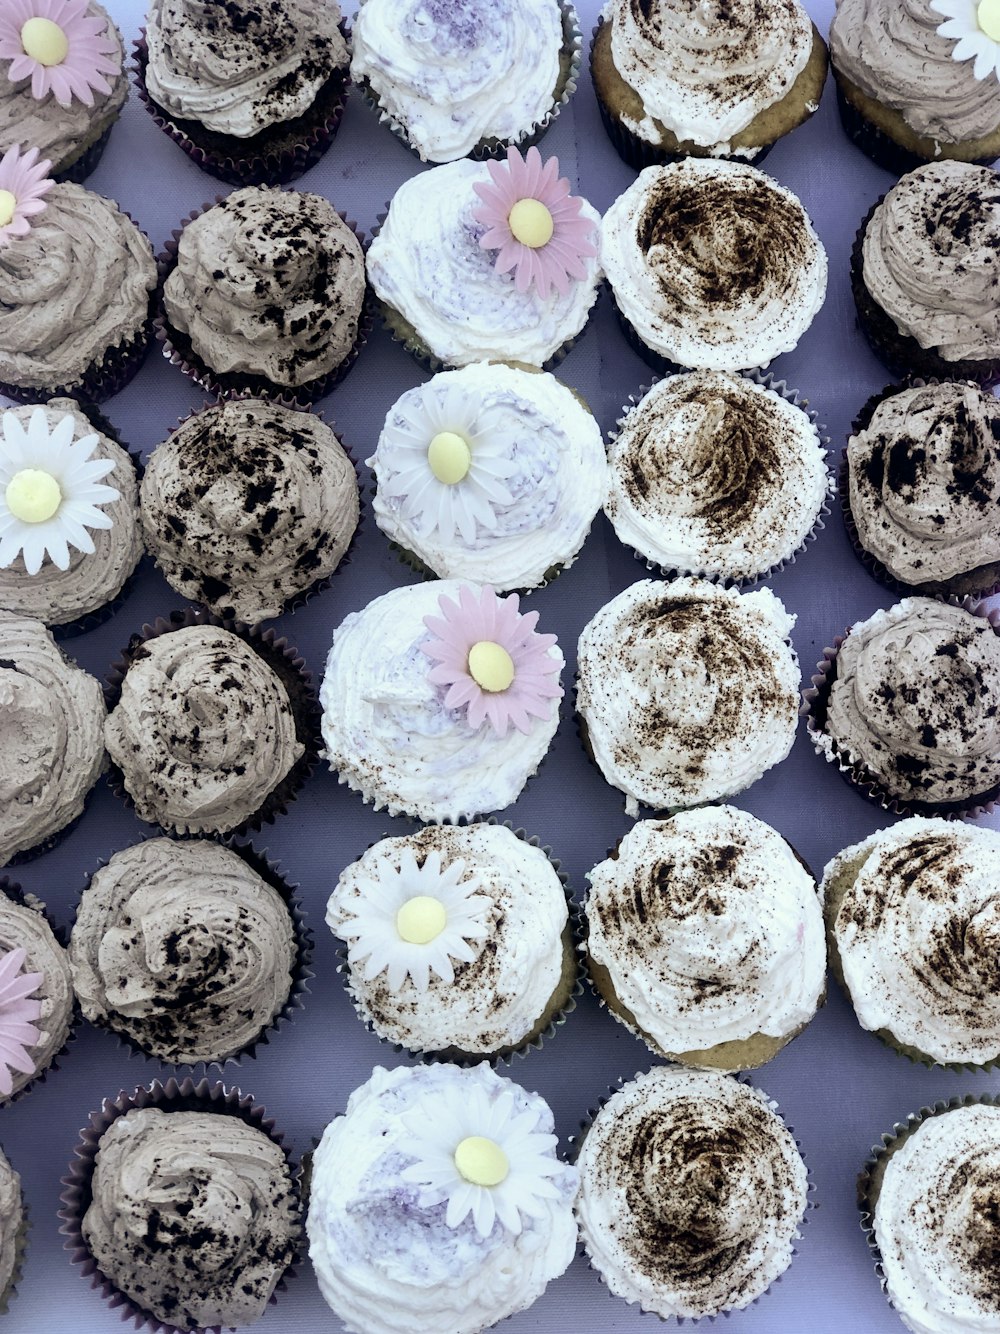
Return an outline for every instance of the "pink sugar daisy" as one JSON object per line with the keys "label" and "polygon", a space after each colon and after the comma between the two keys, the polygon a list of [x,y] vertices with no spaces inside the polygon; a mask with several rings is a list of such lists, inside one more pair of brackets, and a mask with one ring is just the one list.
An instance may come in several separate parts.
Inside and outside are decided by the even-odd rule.
{"label": "pink sugar daisy", "polygon": [[[74,96],[87,107],[93,105],[94,91],[106,96],[113,90],[104,75],[116,76],[121,72],[117,44],[108,34],[107,22],[103,17],[87,15],[88,0],[4,0],[0,10],[0,60],[11,60],[7,76],[13,83],[30,78],[32,96],[39,101],[51,92],[60,105],[68,108]],[[41,57],[41,42],[48,42],[48,55]],[[25,27],[34,21],[34,28],[25,33]]]}
{"label": "pink sugar daisy", "polygon": [[[523,160],[517,148],[508,146],[506,163],[490,161],[486,164],[492,183],[476,182],[473,188],[482,201],[473,211],[474,218],[489,228],[478,242],[482,248],[500,250],[494,267],[502,274],[514,270],[516,290],[526,292],[532,283],[544,298],[554,286],[561,295],[568,291],[570,278],[581,280],[587,278],[585,259],[598,255],[592,240],[596,224],[580,214],[584,200],[570,195],[569,180],[558,177],[558,158],[552,157],[543,164],[538,150],[532,146]],[[535,201],[535,206],[524,207],[526,201]]]}
{"label": "pink sugar daisy", "polygon": [[41,1012],[41,1002],[31,997],[43,981],[42,973],[22,973],[27,953],[22,947],[0,954],[0,1095],[9,1097],[13,1090],[12,1070],[24,1074],[33,1074],[37,1068],[26,1050],[40,1040],[40,1031],[32,1021],[37,1020]]}
{"label": "pink sugar daisy", "polygon": [[52,164],[48,159],[38,160],[39,149],[33,147],[22,155],[18,145],[13,145],[0,159],[0,247],[29,231],[29,219],[46,209],[46,204],[41,198],[55,183],[46,176]]}
{"label": "pink sugar daisy", "polygon": [[425,616],[424,623],[433,636],[421,644],[422,651],[436,663],[428,675],[432,683],[447,687],[443,705],[456,710],[466,706],[469,725],[476,730],[486,719],[501,738],[507,734],[509,723],[524,734],[531,730],[531,720],[551,717],[552,703],[563,695],[558,679],[562,664],[562,655],[554,656],[549,651],[556,643],[556,635],[535,633],[539,612],[518,613],[519,597],[515,594],[499,599],[492,588],[463,585],[457,604],[442,594],[439,600],[440,616]]}

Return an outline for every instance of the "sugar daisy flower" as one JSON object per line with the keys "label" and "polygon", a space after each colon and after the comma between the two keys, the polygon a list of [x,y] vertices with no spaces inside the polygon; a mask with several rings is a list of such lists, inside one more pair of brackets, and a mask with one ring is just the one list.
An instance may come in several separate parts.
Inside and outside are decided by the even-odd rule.
{"label": "sugar daisy flower", "polygon": [[47,175],[52,163],[47,159],[39,160],[39,150],[33,147],[22,154],[18,145],[12,145],[0,160],[0,248],[29,231],[31,218],[45,210],[46,204],[42,197],[55,184]]}
{"label": "sugar daisy flower", "polygon": [[930,8],[947,19],[936,30],[939,35],[957,41],[951,56],[956,61],[974,60],[973,74],[976,80],[982,81],[992,74],[1000,81],[1000,0],[930,0]]}
{"label": "sugar daisy flower", "polygon": [[13,1090],[12,1070],[24,1074],[34,1074],[36,1067],[28,1053],[28,1048],[37,1044],[41,1033],[34,1023],[41,1015],[41,1002],[33,996],[44,979],[42,974],[22,972],[27,954],[22,947],[0,954],[0,1095],[10,1096]]}
{"label": "sugar daisy flower", "polygon": [[14,83],[30,78],[32,96],[39,101],[51,93],[61,106],[69,107],[74,96],[87,107],[94,105],[94,91],[106,96],[113,90],[105,75],[117,76],[120,72],[117,56],[117,45],[108,34],[106,21],[99,15],[87,15],[88,0],[4,0],[0,12],[0,60],[10,60],[7,78]]}

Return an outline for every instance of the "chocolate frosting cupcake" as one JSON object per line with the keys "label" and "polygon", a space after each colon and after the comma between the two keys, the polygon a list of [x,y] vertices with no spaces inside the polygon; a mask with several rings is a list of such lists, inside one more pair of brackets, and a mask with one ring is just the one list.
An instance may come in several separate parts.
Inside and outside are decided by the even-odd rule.
{"label": "chocolate frosting cupcake", "polygon": [[16,1281],[27,1222],[19,1174],[14,1169],[4,1153],[0,1149],[0,1313],[6,1312],[8,1299],[12,1294],[12,1284]]}

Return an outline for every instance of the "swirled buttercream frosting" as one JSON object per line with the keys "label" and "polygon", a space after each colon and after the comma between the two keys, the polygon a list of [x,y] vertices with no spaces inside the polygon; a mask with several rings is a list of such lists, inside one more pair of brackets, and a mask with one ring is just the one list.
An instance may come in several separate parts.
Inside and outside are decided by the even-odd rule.
{"label": "swirled buttercream frosting", "polygon": [[723,806],[679,813],[667,821],[642,821],[626,834],[615,853],[590,871],[586,903],[589,956],[609,974],[615,993],[641,1035],[661,1056],[683,1055],[688,1063],[698,1065],[698,1053],[724,1042],[742,1042],[758,1034],[784,1039],[811,1020],[824,989],[826,958],[823,922],[814,880],[782,837],[759,819],[732,807]]}
{"label": "swirled buttercream frosting", "polygon": [[80,902],[69,948],[74,986],[86,1019],[126,1035],[148,1053],[167,1063],[182,1064],[223,1060],[251,1044],[281,1010],[289,997],[296,954],[295,927],[282,896],[235,852],[209,841],[182,842],[158,837],[117,853],[93,877]]}
{"label": "swirled buttercream frosting", "polygon": [[[390,410],[375,453],[368,462],[377,476],[377,491],[373,505],[379,528],[441,577],[473,579],[501,590],[537,588],[557,569],[572,565],[605,495],[607,472],[603,439],[595,419],[574,393],[551,375],[496,364],[479,364],[441,373],[404,394]],[[432,444],[444,428],[459,435],[469,453],[467,470],[458,481],[442,480],[434,473]]]}
{"label": "swirled buttercream frosting", "polygon": [[258,375],[284,388],[300,387],[329,373],[343,362],[356,342],[365,289],[364,255],[358,239],[327,200],[318,195],[256,186],[240,189],[187,224],[180,235],[176,263],[164,285],[164,305],[169,323],[188,338],[195,353],[213,372]]}
{"label": "swirled buttercream frosting", "polygon": [[648,167],[605,213],[601,231],[600,256],[620,312],[648,348],[678,365],[715,370],[735,370],[766,366],[775,356],[794,348],[824,302],[827,278],[827,255],[799,199],[756,168],[732,162],[690,158],[674,164]]}
{"label": "swirled buttercream frosting", "polygon": [[1000,1322],[1000,1279],[997,1266],[1000,1163],[1000,1107],[984,1104],[956,1107],[925,1119],[889,1152],[874,1209],[873,1225],[888,1297],[906,1325],[917,1334],[962,1334],[966,1331],[994,1329]]}
{"label": "swirled buttercream frosting", "polygon": [[[374,1070],[370,1079],[350,1096],[345,1114],[329,1124],[314,1155],[307,1225],[311,1259],[322,1294],[350,1334],[390,1334],[403,1328],[412,1334],[476,1334],[532,1304],[571,1263],[577,1241],[572,1205],[577,1183],[576,1170],[556,1158],[552,1113],[543,1099],[482,1065],[468,1071],[446,1063]],[[429,1196],[412,1176],[432,1108],[440,1141],[451,1148],[477,1128],[466,1113],[480,1108],[496,1125],[516,1125],[519,1139],[544,1139],[548,1143],[521,1171],[506,1178],[521,1194],[535,1195],[531,1214],[522,1213],[517,1233],[497,1218],[484,1236],[468,1216],[449,1224],[447,1201]]]}
{"label": "swirled buttercream frosting", "polygon": [[249,624],[280,615],[287,601],[337,569],[358,524],[359,502],[355,468],[333,432],[319,417],[262,400],[251,399],[215,404],[185,421],[149,458],[140,493],[143,525],[148,546],[170,585],[184,595]]}
{"label": "swirled buttercream frosting", "polygon": [[944,582],[1000,561],[1000,400],[971,382],[950,382],[903,389],[878,404],[869,423],[848,442],[850,510],[863,548],[877,558],[895,578],[909,585]]}
{"label": "swirled buttercream frosting", "polygon": [[591,1262],[613,1293],[663,1317],[697,1318],[747,1306],[789,1267],[807,1201],[808,1174],[791,1134],[764,1093],[724,1075],[657,1067],[623,1086],[604,1104],[583,1136],[578,1162],[581,1179],[577,1210],[583,1242]]}
{"label": "swirled buttercream frosting", "polygon": [[306,113],[322,86],[339,70],[346,70],[349,52],[337,26],[341,12],[334,0],[152,0],[147,15],[146,37],[149,53],[145,87],[159,106],[177,117],[195,121],[217,133],[244,139]]}
{"label": "swirled buttercream frosting", "polygon": [[[74,996],[68,953],[56,938],[39,901],[28,894],[19,902],[0,887],[0,955],[9,956],[13,951],[24,950],[24,960],[18,976],[34,975],[42,978],[29,994],[39,1007],[37,1016],[30,1021],[31,1035],[22,1032],[19,1043],[27,1060],[15,1063],[5,1060],[11,1085],[10,1092],[0,1098],[0,1104],[5,1103],[50,1066],[67,1041],[73,1016]],[[9,1048],[3,1055],[10,1056]]]}
{"label": "swirled buttercream frosting", "polygon": [[[547,716],[533,720],[528,733],[511,727],[501,736],[487,719],[472,727],[466,709],[445,704],[446,689],[430,680],[431,661],[423,649],[432,639],[423,618],[438,616],[440,598],[457,599],[464,585],[455,579],[397,588],[348,615],[334,634],[320,694],[323,710],[322,730],[328,762],[341,781],[359,792],[378,809],[387,808],[392,815],[405,812],[425,821],[448,821],[503,809],[515,801],[547,751],[558,724],[558,702],[550,699]],[[561,668],[564,656],[555,644],[546,653]]]}
{"label": "swirled buttercream frosting", "polygon": [[0,247],[0,379],[24,389],[52,390],[80,385],[88,371],[102,363],[106,353],[139,336],[149,313],[150,295],[156,287],[156,270],[150,242],[114,202],[72,183],[59,183],[46,192],[44,211],[32,218],[28,232]]}
{"label": "swirled buttercream frosting", "polygon": [[611,49],[616,70],[643,101],[643,117],[629,127],[642,138],[655,143],[659,138],[654,121],[671,131],[677,139],[725,152],[732,137],[748,126],[760,113],[784,98],[809,60],[813,42],[812,23],[797,0],[664,0],[613,0],[608,7],[611,30]]}
{"label": "swirled buttercream frosting", "polygon": [[[523,1043],[546,1014],[568,968],[573,969],[566,898],[557,875],[545,853],[501,826],[475,824],[464,827],[426,827],[412,835],[382,840],[344,870],[328,903],[326,920],[334,934],[350,940],[350,985],[359,1013],[384,1038],[414,1051],[438,1052],[453,1048],[469,1054],[491,1054]],[[396,899],[410,892],[405,887],[386,904],[386,895],[401,878],[409,853],[421,867],[436,853],[442,873],[458,864],[461,880],[478,901],[474,929],[458,959],[430,972],[422,988],[409,972],[399,981],[388,967],[367,967],[367,949],[377,947],[383,931],[390,936],[387,952],[395,944],[405,966],[427,948],[423,945],[405,947],[396,928]],[[416,887],[432,896],[434,885]]]}
{"label": "swirled buttercream frosting", "polygon": [[5,1300],[10,1294],[10,1285],[18,1266],[19,1252],[22,1244],[26,1222],[20,1178],[4,1154],[0,1150],[0,1293]]}
{"label": "swirled buttercream frosting", "polygon": [[862,245],[862,274],[866,290],[904,335],[914,338],[922,349],[935,349],[945,361],[986,360],[1000,356],[1000,267],[995,260],[1000,247],[1000,180],[994,170],[960,162],[944,161],[917,168],[905,176],[884,196],[866,225]]}
{"label": "swirled buttercream frosting", "polygon": [[105,766],[103,729],[106,711],[100,683],[62,654],[43,623],[0,609],[0,865],[6,865],[16,854],[35,848],[61,831],[82,813],[85,800]]}
{"label": "swirled buttercream frosting", "polygon": [[561,17],[557,0],[500,0],[489,5],[463,0],[363,0],[353,24],[351,73],[355,81],[369,86],[381,106],[402,128],[421,160],[442,163],[464,157],[483,140],[516,141],[550,112],[560,75]]}
{"label": "swirled buttercream frosting", "polygon": [[607,780],[626,794],[629,813],[637,814],[639,801],[656,810],[696,805],[741,791],[786,757],[793,743],[797,719],[799,668],[788,638],[795,620],[768,588],[745,594],[701,580],[685,578],[668,582],[640,580],[600,609],[583,631],[579,640],[577,707],[585,726],[588,746]]}
{"label": "swirled buttercream frosting", "polygon": [[[380,299],[399,313],[435,358],[452,367],[478,361],[509,360],[541,367],[582,330],[597,296],[601,273],[596,257],[583,259],[587,278],[572,281],[564,295],[553,289],[544,296],[534,287],[518,292],[513,272],[497,272],[496,253],[478,244],[489,228],[473,216],[481,202],[473,187],[491,182],[487,164],[464,160],[440,166],[410,178],[396,191],[384,223],[370,246],[367,259],[369,281]],[[580,215],[599,225],[599,214],[584,201]]]}
{"label": "swirled buttercream frosting", "polygon": [[938,601],[914,596],[853,626],[839,651],[823,729],[814,733],[814,741],[830,759],[837,755],[869,776],[891,797],[934,806],[963,803],[990,793],[1000,785],[1000,637],[987,618]]}
{"label": "swirled buttercream frosting", "polygon": [[261,1317],[278,1282],[296,1252],[301,1233],[301,1208],[287,1161],[280,1147],[265,1133],[232,1114],[151,1108],[132,1109],[115,1119],[101,1137],[91,1183],[91,1199],[80,1229],[100,1272],[135,1305],[164,1323],[181,1328],[247,1325]]}
{"label": "swirled buttercream frosting", "polygon": [[109,756],[119,768],[140,819],[183,832],[228,832],[255,815],[305,752],[297,737],[295,719],[286,686],[260,654],[239,636],[221,627],[193,624],[147,640],[132,653],[118,702],[108,717],[105,732]]}
{"label": "swirled buttercream frosting", "polygon": [[1000,925],[1000,832],[943,820],[912,817],[841,852],[825,870],[823,888],[843,978],[862,1027],[885,1034],[894,1042],[941,1063],[985,1063],[1000,1057],[1000,955],[996,946]]}
{"label": "swirled buttercream frosting", "polygon": [[729,373],[703,370],[660,380],[624,418],[609,451],[610,483],[605,509],[621,541],[663,569],[740,579],[758,576],[792,555],[814,528],[830,488],[824,448],[807,413],[775,391]]}
{"label": "swirled buttercream frosting", "polygon": [[930,7],[928,0],[839,0],[830,31],[830,51],[835,70],[875,101],[898,111],[915,133],[952,144],[983,138],[995,132],[1000,124],[996,79],[975,77],[973,61],[954,61],[955,39],[939,35],[944,16]]}

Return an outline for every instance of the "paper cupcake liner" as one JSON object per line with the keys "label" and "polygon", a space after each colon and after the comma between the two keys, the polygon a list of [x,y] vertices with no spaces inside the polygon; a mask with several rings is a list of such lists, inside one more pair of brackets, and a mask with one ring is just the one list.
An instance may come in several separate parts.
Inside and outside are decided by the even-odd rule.
{"label": "paper cupcake liner", "polygon": [[[596,99],[603,125],[613,146],[625,163],[638,172],[647,167],[685,160],[693,154],[669,150],[642,138],[628,129],[623,122],[614,117],[601,97],[595,80],[593,80]],[[759,166],[774,147],[772,142],[748,154],[706,154],[715,160],[729,160],[752,166]],[[602,14],[592,31],[589,55],[589,63],[593,72],[594,55],[598,34],[606,21]]]}
{"label": "paper cupcake liner", "polygon": [[[62,1245],[92,1289],[96,1289],[123,1321],[132,1321],[136,1329],[147,1329],[152,1334],[221,1334],[224,1325],[182,1329],[159,1320],[116,1287],[99,1268],[82,1235],[82,1223],[92,1199],[92,1180],[101,1137],[118,1117],[133,1109],[158,1108],[170,1111],[200,1111],[237,1117],[249,1126],[266,1134],[284,1153],[297,1199],[301,1202],[300,1174],[273,1118],[268,1117],[265,1108],[240,1090],[203,1078],[197,1084],[189,1076],[179,1083],[173,1076],[164,1083],[157,1080],[128,1094],[123,1089],[115,1099],[106,1098],[82,1129],[66,1174],[62,1177],[59,1212],[60,1232],[66,1239]],[[298,1270],[304,1242],[304,1211],[301,1243],[277,1285],[268,1305],[273,1305]]]}
{"label": "paper cupcake liner", "polygon": [[[795,564],[797,559],[825,528],[825,520],[831,515],[830,502],[834,489],[833,477],[830,460],[830,440],[826,425],[819,422],[817,413],[809,407],[809,401],[800,398],[798,391],[790,388],[784,379],[778,379],[773,372],[754,370],[738,372],[744,379],[771,391],[787,402],[803,411],[816,432],[821,446],[826,456],[827,490],[813,526],[802,540],[789,554],[759,573],[735,576],[699,569],[682,569],[676,566],[664,566],[650,560],[637,550],[629,547],[634,557],[649,571],[670,580],[683,576],[692,576],[726,587],[745,588],[768,579]],[[621,415],[607,437],[609,448],[617,441],[628,416],[660,381],[656,379],[636,390],[622,407]]]}
{"label": "paper cupcake liner", "polygon": [[[811,686],[803,691],[799,716],[806,719],[807,732],[816,752],[829,762],[834,763],[844,779],[865,798],[885,810],[899,816],[923,816],[950,819],[974,818],[993,812],[1000,798],[1000,784],[987,792],[976,794],[963,801],[932,803],[906,799],[892,795],[861,761],[854,761],[825,730],[828,704],[836,676],[839,650],[854,627],[848,627],[844,634],[835,636],[833,646],[825,648],[823,657],[811,678]],[[1000,636],[1000,611],[990,611],[972,600],[950,597],[942,600],[953,606],[960,607],[987,620],[995,632]]]}
{"label": "paper cupcake liner", "polygon": [[869,223],[886,196],[878,198],[864,218],[856,234],[851,253],[851,286],[860,327],[874,355],[895,375],[901,378],[911,375],[942,380],[972,379],[986,389],[1000,382],[1000,357],[980,360],[948,361],[933,348],[923,349],[914,337],[901,332],[892,318],[878,303],[866,286],[863,274],[863,242]]}
{"label": "paper cupcake liner", "polygon": [[[176,143],[198,167],[219,179],[236,186],[255,185],[282,185],[296,179],[318,162],[329,148],[338,130],[344,111],[350,83],[348,65],[334,72],[318,92],[314,104],[298,117],[260,132],[249,141],[204,130],[196,121],[176,118],[152,99],[145,85],[149,54],[144,26],[133,44],[132,79],[140,100],[158,128]],[[343,20],[338,25],[346,41],[350,35]],[[207,143],[198,143],[199,135],[204,135]]]}
{"label": "paper cupcake liner", "polygon": [[[171,326],[162,303],[151,327],[165,358],[202,388],[219,399],[248,396],[280,400],[285,406],[306,409],[332,391],[352,369],[374,326],[375,298],[367,282],[354,345],[340,363],[325,374],[298,387],[283,386],[271,382],[261,375],[233,372],[215,372],[196,354],[188,337]],[[161,276],[161,288],[177,262],[179,240],[186,226],[226,198],[221,195],[187,215],[172,233],[158,259]],[[365,234],[342,211],[337,214],[356,236],[363,251],[367,249]]]}
{"label": "paper cupcake liner", "polygon": [[[472,150],[463,156],[478,161],[505,157],[508,145],[512,144],[522,151],[539,143],[550,126],[567,104],[577,89],[582,60],[582,36],[576,12],[569,0],[558,0],[561,15],[562,41],[559,78],[556,85],[553,105],[543,118],[515,137],[507,139],[492,137],[481,140]],[[385,108],[366,77],[356,84],[366,105],[378,115],[380,125],[385,126],[417,160],[434,164],[438,160],[424,158],[410,140],[406,127]]]}
{"label": "paper cupcake liner", "polygon": [[[345,989],[358,1018],[369,1032],[396,1054],[405,1054],[423,1063],[448,1063],[467,1068],[486,1062],[492,1066],[513,1064],[515,1058],[523,1058],[532,1050],[541,1050],[547,1040],[553,1038],[576,1007],[578,998],[584,992],[584,971],[579,951],[582,926],[582,910],[573,897],[567,874],[562,870],[561,861],[553,855],[551,847],[508,820],[501,821],[493,816],[476,822],[507,829],[527,845],[542,850],[556,874],[566,899],[569,916],[568,924],[576,963],[575,973],[566,1002],[555,1012],[541,1031],[524,1039],[518,1044],[489,1053],[473,1054],[456,1047],[427,1051],[396,1042],[381,1035],[373,1022],[363,1014],[351,983],[352,971],[346,942],[340,941],[337,948],[337,971],[342,977]],[[383,838],[397,836],[386,833]]]}
{"label": "paper cupcake liner", "polygon": [[[106,676],[105,697],[109,713],[117,706],[125,676],[137,653],[147,641],[182,628],[199,625],[220,627],[235,634],[257,652],[286,687],[295,723],[296,737],[305,747],[303,755],[267,796],[259,809],[228,831],[218,831],[229,841],[257,831],[286,812],[302,786],[315,768],[319,756],[321,711],[312,676],[303,659],[284,637],[279,638],[273,628],[264,630],[221,618],[198,608],[170,612],[167,618],[159,617],[152,624],[146,623],[133,636]],[[125,786],[124,775],[118,766],[109,763],[109,782],[113,790],[129,809],[135,809],[135,802]],[[210,837],[212,831],[192,830],[187,826],[149,822],[167,834],[176,834],[182,837]]]}
{"label": "paper cupcake liner", "polygon": [[[296,1012],[304,1008],[305,998],[312,991],[308,983],[316,976],[313,968],[314,936],[307,923],[297,883],[287,880],[282,874],[279,861],[270,858],[266,848],[259,851],[250,844],[238,843],[229,839],[206,836],[205,841],[217,842],[238,856],[277,893],[289,910],[296,944],[296,953],[291,974],[291,984],[287,1000],[252,1040],[229,1056],[209,1061],[173,1061],[150,1052],[132,1035],[108,1022],[89,1021],[95,1027],[105,1029],[116,1037],[120,1047],[141,1059],[178,1068],[191,1068],[195,1066],[221,1070],[227,1067],[237,1067],[256,1056],[258,1048],[269,1045],[279,1030],[294,1022]],[[86,879],[84,890],[90,887],[94,875],[107,866],[114,852],[99,860]],[[145,842],[163,835],[148,832],[141,841]],[[79,913],[80,899],[78,899],[74,917],[74,929]]]}
{"label": "paper cupcake liner", "polygon": [[117,113],[114,119],[103,133],[63,170],[52,173],[52,179],[59,183],[72,183],[81,184],[96,168],[104,152],[115,124],[118,118]]}
{"label": "paper cupcake liner", "polygon": [[[7,1098],[0,1098],[0,1109],[13,1104],[26,1095],[36,1086],[45,1082],[48,1075],[57,1071],[77,1036],[82,1017],[78,1003],[74,994],[69,1020],[68,1032],[65,1040],[46,1066],[37,1070],[24,1086]],[[5,874],[0,873],[0,892],[21,906],[40,910],[58,944],[64,949],[68,946],[68,933],[52,919],[46,906],[38,897],[23,890],[21,886]]]}

